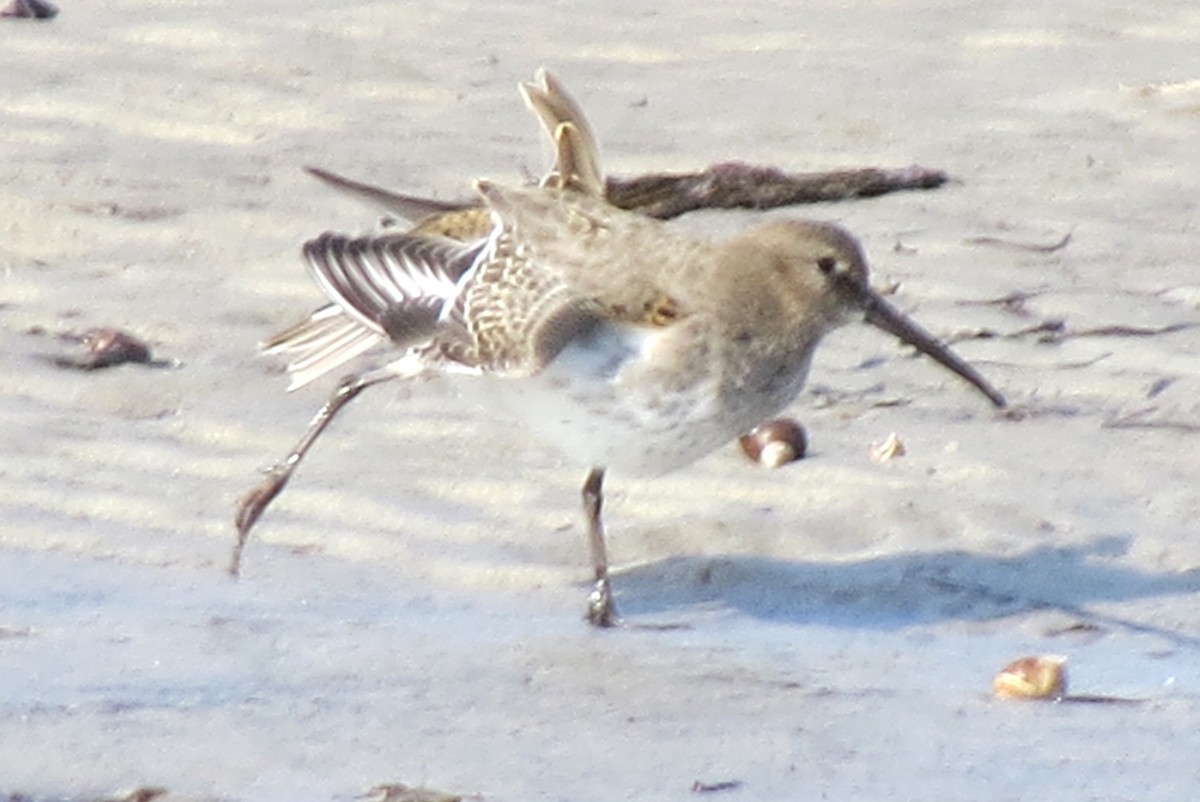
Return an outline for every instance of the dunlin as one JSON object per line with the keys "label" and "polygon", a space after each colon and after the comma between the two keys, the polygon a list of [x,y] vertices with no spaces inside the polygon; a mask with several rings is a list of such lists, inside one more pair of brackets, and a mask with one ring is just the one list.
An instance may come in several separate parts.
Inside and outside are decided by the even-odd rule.
{"label": "dunlin", "polygon": [[[585,153],[580,164],[535,188],[514,188],[480,179],[475,186],[491,222],[486,238],[466,242],[419,231],[359,237],[325,233],[303,248],[314,278],[334,303],[272,341],[275,350],[291,354],[294,383],[304,383],[369,350],[389,349],[394,361],[345,377],[291,452],[238,506],[234,573],[248,532],[338,411],[369,385],[432,371],[481,377],[530,427],[582,465],[590,466],[582,492],[595,584],[587,605],[587,620],[600,627],[618,621],[610,586],[601,510],[606,469],[650,477],[684,467],[788,406],[803,388],[815,348],[824,334],[858,317],[914,346],[977,388],[996,406],[1005,400],[979,373],[869,287],[867,262],[856,238],[836,224],[802,220],[771,220],[723,243],[703,240],[667,224],[612,207],[594,188],[593,158]],[[589,132],[570,119],[555,124],[556,164],[575,158],[562,155],[577,145],[593,148]],[[533,89],[548,92],[544,77]]]}

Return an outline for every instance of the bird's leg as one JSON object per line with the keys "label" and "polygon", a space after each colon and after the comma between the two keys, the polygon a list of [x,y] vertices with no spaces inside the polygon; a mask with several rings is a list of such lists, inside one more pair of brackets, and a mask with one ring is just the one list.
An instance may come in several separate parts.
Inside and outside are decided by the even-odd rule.
{"label": "bird's leg", "polygon": [[343,379],[328,400],[314,416],[303,435],[285,458],[266,471],[267,478],[244,496],[238,504],[235,516],[237,538],[227,571],[234,577],[239,576],[241,555],[250,531],[265,510],[284,488],[301,461],[339,411],[367,387],[395,377],[394,372],[376,371],[366,374],[350,376]]}
{"label": "bird's leg", "polygon": [[589,623],[598,627],[613,627],[620,621],[612,598],[608,570],[608,563],[602,518],[603,486],[604,468],[594,467],[588,474],[582,489],[583,510],[586,519],[591,557],[595,581],[594,588],[588,599],[586,617]]}

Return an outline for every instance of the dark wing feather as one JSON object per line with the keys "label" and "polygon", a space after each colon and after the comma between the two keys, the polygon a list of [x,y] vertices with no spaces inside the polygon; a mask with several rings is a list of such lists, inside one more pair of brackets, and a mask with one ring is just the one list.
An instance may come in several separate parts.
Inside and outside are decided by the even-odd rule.
{"label": "dark wing feather", "polygon": [[354,199],[366,202],[410,222],[415,222],[432,216],[458,212],[470,207],[473,204],[448,202],[408,195],[351,179],[321,168],[306,166],[305,171],[341,193]]}
{"label": "dark wing feather", "polygon": [[444,306],[457,294],[459,281],[474,262],[484,242],[469,245],[445,239],[402,234],[391,234],[353,238],[328,232],[305,244],[303,251],[315,279],[333,302],[317,310],[306,320],[269,339],[263,346],[267,353],[286,355],[290,360],[287,368],[292,380],[289,390],[300,387],[385,344],[393,351],[429,343],[437,329]]}
{"label": "dark wing feather", "polygon": [[456,295],[459,281],[476,260],[483,243],[468,245],[453,240],[393,233],[353,238],[333,233],[326,233],[305,244],[304,251],[314,278],[330,298],[348,315],[364,327],[386,335],[395,346],[405,348],[428,340],[433,334],[444,305]]}

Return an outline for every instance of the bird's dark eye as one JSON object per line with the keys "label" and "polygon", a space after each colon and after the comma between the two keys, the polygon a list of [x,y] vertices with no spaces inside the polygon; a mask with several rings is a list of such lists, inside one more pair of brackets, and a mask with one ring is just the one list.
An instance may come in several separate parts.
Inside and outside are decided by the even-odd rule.
{"label": "bird's dark eye", "polygon": [[817,265],[822,274],[827,275],[827,276],[833,273],[836,267],[836,261],[834,257],[828,256],[822,256],[817,261]]}

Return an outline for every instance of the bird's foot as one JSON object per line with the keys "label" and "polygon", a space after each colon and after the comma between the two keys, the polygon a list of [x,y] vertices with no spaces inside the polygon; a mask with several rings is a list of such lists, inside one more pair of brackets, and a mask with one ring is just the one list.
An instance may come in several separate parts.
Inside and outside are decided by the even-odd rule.
{"label": "bird's foot", "polygon": [[621,625],[621,620],[612,598],[610,583],[607,576],[597,580],[588,600],[585,616],[589,624],[601,628],[611,628]]}

